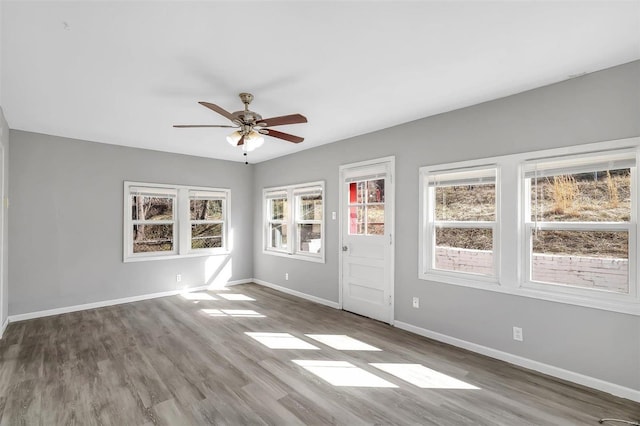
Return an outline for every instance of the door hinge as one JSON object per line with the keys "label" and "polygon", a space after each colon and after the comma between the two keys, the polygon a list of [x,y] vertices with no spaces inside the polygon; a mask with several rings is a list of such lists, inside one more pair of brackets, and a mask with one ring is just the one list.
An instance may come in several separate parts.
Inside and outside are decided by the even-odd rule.
{"label": "door hinge", "polygon": [[388,298],[388,302],[390,307],[392,304],[392,295],[389,295]]}
{"label": "door hinge", "polygon": [[391,245],[393,244],[392,235],[390,232],[389,237],[389,244]]}

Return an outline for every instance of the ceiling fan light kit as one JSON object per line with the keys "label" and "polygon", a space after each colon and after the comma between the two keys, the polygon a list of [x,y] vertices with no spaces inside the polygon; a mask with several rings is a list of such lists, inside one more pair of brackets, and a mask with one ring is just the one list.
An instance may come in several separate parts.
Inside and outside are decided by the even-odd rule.
{"label": "ceiling fan light kit", "polygon": [[239,131],[236,131],[227,136],[226,139],[229,144],[233,146],[242,146],[243,151],[250,152],[260,147],[264,144],[264,139],[261,134],[255,131],[256,130],[251,130],[248,134],[244,135],[243,143],[241,144],[238,142],[243,138],[243,134]]}
{"label": "ceiling fan light kit", "polygon": [[234,125],[173,125],[177,128],[200,127],[229,127],[238,129],[226,137],[227,142],[233,146],[241,146],[245,156],[247,152],[250,152],[260,147],[265,143],[262,134],[295,143],[303,142],[304,138],[267,128],[270,127],[290,124],[307,123],[307,118],[300,114],[293,114],[289,115],[263,119],[261,115],[252,111],[248,108],[254,97],[249,93],[240,93],[239,96],[244,105],[244,110],[234,112],[230,113],[217,105],[207,102],[201,101],[200,104],[223,116],[231,121]]}

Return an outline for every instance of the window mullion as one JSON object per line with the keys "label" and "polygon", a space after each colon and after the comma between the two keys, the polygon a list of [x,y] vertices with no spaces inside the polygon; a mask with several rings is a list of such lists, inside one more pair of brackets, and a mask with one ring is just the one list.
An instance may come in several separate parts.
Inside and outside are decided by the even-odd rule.
{"label": "window mullion", "polygon": [[480,228],[484,229],[495,228],[497,222],[493,221],[434,221],[433,224],[435,228],[463,228],[467,229],[476,228]]}
{"label": "window mullion", "polygon": [[529,222],[532,227],[537,227],[537,229],[556,230],[594,231],[618,231],[629,230],[631,224],[628,222],[539,222],[535,223]]}

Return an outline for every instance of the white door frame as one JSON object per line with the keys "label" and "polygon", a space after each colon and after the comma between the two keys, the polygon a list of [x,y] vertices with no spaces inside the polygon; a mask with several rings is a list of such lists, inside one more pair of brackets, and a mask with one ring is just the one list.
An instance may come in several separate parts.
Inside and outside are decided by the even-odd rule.
{"label": "white door frame", "polygon": [[4,301],[5,286],[8,284],[5,281],[5,268],[6,266],[4,262],[5,248],[5,225],[7,210],[7,204],[5,190],[5,177],[6,173],[5,162],[5,149],[4,145],[0,144],[0,338],[2,338],[4,331],[4,327],[8,322],[3,322],[6,313],[4,311]]}
{"label": "white door frame", "polygon": [[344,222],[344,210],[346,207],[345,198],[344,179],[343,174],[345,170],[356,168],[361,168],[385,163],[388,164],[389,176],[388,182],[385,182],[385,197],[393,210],[390,221],[385,221],[385,228],[389,229],[391,237],[390,264],[390,292],[392,296],[390,308],[390,316],[387,321],[390,325],[394,325],[395,315],[395,215],[395,155],[353,163],[345,164],[339,166],[339,243],[338,247],[339,253],[339,296],[338,304],[339,309],[343,310],[343,255],[342,246],[344,245],[343,238],[343,232],[346,225]]}

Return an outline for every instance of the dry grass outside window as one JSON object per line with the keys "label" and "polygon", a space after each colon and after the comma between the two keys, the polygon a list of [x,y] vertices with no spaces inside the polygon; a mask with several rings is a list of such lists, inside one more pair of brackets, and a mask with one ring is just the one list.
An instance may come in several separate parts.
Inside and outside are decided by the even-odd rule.
{"label": "dry grass outside window", "polygon": [[619,198],[617,181],[613,179],[609,171],[607,169],[607,181],[606,179],[607,187],[607,192],[609,200],[609,206],[612,208],[617,208],[619,205]]}
{"label": "dry grass outside window", "polygon": [[553,202],[551,212],[555,214],[564,214],[571,215],[575,213],[575,208],[574,204],[579,191],[577,183],[573,176],[565,175],[558,176],[554,176],[552,184],[550,188]]}

